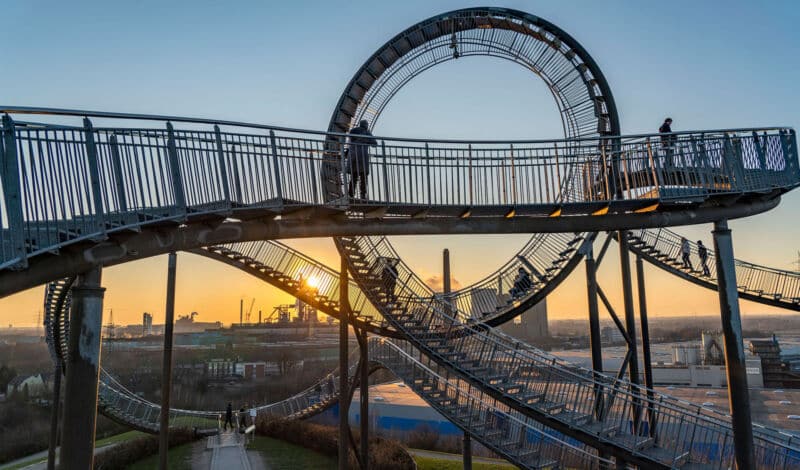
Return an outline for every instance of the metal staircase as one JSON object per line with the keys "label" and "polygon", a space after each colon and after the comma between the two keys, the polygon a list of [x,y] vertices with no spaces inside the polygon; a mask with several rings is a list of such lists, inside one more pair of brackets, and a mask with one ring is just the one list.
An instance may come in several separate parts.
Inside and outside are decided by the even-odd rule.
{"label": "metal staircase", "polygon": [[592,469],[611,464],[609,460],[599,457],[592,447],[581,445],[521,414],[486,394],[481,390],[448,373],[445,369],[425,356],[421,356],[418,350],[408,342],[373,337],[370,341],[370,359],[380,363],[399,377],[422,398],[435,409],[482,444],[521,468],[534,469],[566,469],[571,468]]}
{"label": "metal staircase", "polygon": [[[450,378],[447,371],[421,355],[407,342],[374,337],[369,339],[370,373],[383,366],[399,377],[420,396],[452,422],[471,434],[475,439],[522,468],[532,469],[597,468],[610,462],[597,456],[593,449],[569,441],[527,417],[520,414],[459,379]],[[157,433],[159,428],[160,406],[136,395],[105,371],[101,370],[98,410],[110,419],[144,432]],[[339,381],[335,371],[314,385],[286,399],[256,408],[260,417],[302,419],[320,413],[338,402],[340,397]],[[199,411],[170,409],[170,426],[213,430],[218,428],[223,411]],[[355,353],[350,356],[349,372],[351,388],[356,381],[359,355]],[[48,336],[48,343],[53,344],[55,350],[62,350],[64,346],[53,342],[54,337]],[[54,320],[66,317],[48,310],[48,317]]]}
{"label": "metal staircase", "polygon": [[[381,253],[364,238],[339,238],[342,254],[355,261],[351,266],[353,276],[387,320],[426,356],[493,398],[559,432],[614,455],[620,459],[643,466],[668,468],[703,465],[709,468],[726,468],[732,464],[733,448],[731,425],[724,416],[679,401],[654,391],[648,394],[644,388],[567,364],[533,347],[485,326],[469,323],[470,315],[460,311],[445,300],[419,296],[419,283],[403,278],[398,279],[396,300],[391,300],[379,279],[369,268]],[[778,461],[789,467],[800,466],[800,449],[790,436],[759,428],[756,432],[756,451],[760,461],[771,465]],[[701,451],[708,448],[719,449],[718,455]]]}
{"label": "metal staircase", "polygon": [[[628,232],[629,246],[632,252],[654,265],[697,285],[716,290],[716,263],[712,247],[708,247],[708,260],[709,276],[704,276],[697,254],[697,243],[690,241],[693,269],[684,266],[682,259],[681,242],[682,236],[666,228],[651,230],[635,230]],[[736,259],[735,266],[739,297],[752,301],[796,311],[800,311],[800,272],[776,269]]]}

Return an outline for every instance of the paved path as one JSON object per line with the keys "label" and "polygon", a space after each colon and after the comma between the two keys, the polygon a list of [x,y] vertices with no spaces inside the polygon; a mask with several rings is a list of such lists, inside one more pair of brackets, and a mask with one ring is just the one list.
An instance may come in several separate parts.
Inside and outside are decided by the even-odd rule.
{"label": "paved path", "polygon": [[244,448],[244,435],[234,432],[225,432],[214,436],[209,437],[207,443],[207,447],[212,449],[211,465],[210,466],[211,470],[231,470],[236,469],[251,470],[250,461]]}

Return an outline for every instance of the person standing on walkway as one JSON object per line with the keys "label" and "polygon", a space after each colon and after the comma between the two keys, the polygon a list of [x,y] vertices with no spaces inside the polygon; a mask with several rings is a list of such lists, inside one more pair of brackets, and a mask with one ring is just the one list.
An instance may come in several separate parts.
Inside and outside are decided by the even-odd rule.
{"label": "person standing on walkway", "polygon": [[667,168],[671,168],[673,165],[673,161],[674,147],[676,143],[676,136],[672,134],[671,124],[673,123],[672,118],[667,117],[659,129],[662,148],[664,149],[665,155],[665,159],[664,163]]}
{"label": "person standing on walkway", "polygon": [[392,303],[396,302],[396,292],[395,294],[398,272],[396,265],[399,260],[390,258],[384,258],[384,264],[381,272],[382,282],[385,292],[387,302]]}
{"label": "person standing on walkway", "polygon": [[234,429],[232,404],[229,402],[226,409],[226,414],[224,426],[224,430],[227,431],[228,424],[230,424],[232,430]]}
{"label": "person standing on walkway", "polygon": [[710,272],[709,268],[707,264],[708,255],[708,251],[700,239],[697,242],[698,247],[697,249],[703,271],[703,275],[710,278]]}
{"label": "person standing on walkway", "polygon": [[367,180],[369,173],[369,166],[370,162],[369,147],[377,146],[377,141],[372,135],[368,127],[368,122],[365,120],[361,120],[358,126],[350,130],[349,165],[350,180],[348,193],[351,198],[354,197],[356,186],[358,183],[360,199],[367,199]]}
{"label": "person standing on walkway", "polygon": [[671,147],[674,143],[675,135],[670,135],[672,132],[671,125],[673,121],[670,117],[667,117],[662,124],[659,129],[659,133],[663,135],[660,136],[662,147],[666,148]]}
{"label": "person standing on walkway", "polygon": [[683,264],[685,269],[693,270],[693,268],[690,260],[691,248],[688,240],[684,236],[681,239],[681,246],[682,258]]}

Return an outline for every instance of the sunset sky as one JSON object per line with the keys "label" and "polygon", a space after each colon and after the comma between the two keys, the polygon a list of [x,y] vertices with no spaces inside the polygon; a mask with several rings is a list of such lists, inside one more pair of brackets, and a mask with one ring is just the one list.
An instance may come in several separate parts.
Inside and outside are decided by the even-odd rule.
{"label": "sunset sky", "polygon": [[[1,104],[208,117],[324,130],[340,94],[356,69],[381,45],[399,31],[434,14],[473,5],[477,2],[412,0],[401,2],[135,2],[11,2],[3,5]],[[674,119],[673,130],[766,126],[797,126],[800,121],[800,70],[798,66],[800,5],[791,1],[762,4],[751,2],[531,2],[513,0],[498,5],[527,11],[553,22],[576,38],[598,63],[612,87],[624,133],[655,132],[666,115]],[[516,65],[492,58],[472,57],[449,62],[423,73],[397,94],[377,124],[376,135],[478,139],[560,138],[561,126],[552,96],[538,77]],[[239,298],[256,299],[254,311],[271,312],[274,305],[291,301],[287,295],[230,267],[183,253],[178,258],[177,313],[199,312],[198,321],[238,321]],[[526,235],[439,237],[394,237],[398,250],[425,280],[440,275],[442,248],[450,248],[455,281],[466,286],[498,268],[526,242]],[[744,260],[790,270],[800,251],[800,190],[787,195],[775,211],[732,223],[736,256]],[[143,311],[153,312],[156,323],[163,321],[167,257],[155,257],[104,270],[105,309],[113,309],[116,323],[139,323]],[[647,267],[648,301],[651,315],[697,315],[718,313],[717,294],[694,286]],[[586,316],[585,278],[582,267],[547,300],[551,318],[582,318]],[[0,324],[32,325],[42,304],[43,286],[0,300]],[[618,256],[615,244],[601,270],[600,282],[621,309]],[[286,241],[330,266],[339,265],[331,239]],[[710,225],[676,229],[691,239],[711,242]],[[742,301],[744,314],[782,311]]]}

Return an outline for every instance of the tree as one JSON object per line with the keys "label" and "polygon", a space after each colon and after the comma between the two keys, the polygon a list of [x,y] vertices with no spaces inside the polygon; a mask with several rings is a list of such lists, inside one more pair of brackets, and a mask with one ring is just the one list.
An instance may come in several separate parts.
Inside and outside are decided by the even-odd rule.
{"label": "tree", "polygon": [[5,392],[9,383],[13,378],[17,376],[17,372],[15,369],[8,367],[5,363],[0,366],[0,392]]}

